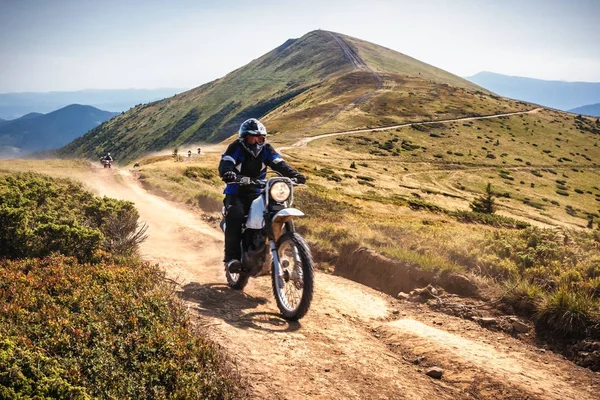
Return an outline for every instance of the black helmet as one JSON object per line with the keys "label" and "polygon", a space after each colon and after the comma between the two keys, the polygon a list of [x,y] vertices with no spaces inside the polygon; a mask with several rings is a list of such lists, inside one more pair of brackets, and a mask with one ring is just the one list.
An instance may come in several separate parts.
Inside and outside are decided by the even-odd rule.
{"label": "black helmet", "polygon": [[243,138],[249,135],[260,135],[266,138],[267,132],[265,127],[258,119],[252,118],[243,122],[240,127],[238,135],[239,138]]}

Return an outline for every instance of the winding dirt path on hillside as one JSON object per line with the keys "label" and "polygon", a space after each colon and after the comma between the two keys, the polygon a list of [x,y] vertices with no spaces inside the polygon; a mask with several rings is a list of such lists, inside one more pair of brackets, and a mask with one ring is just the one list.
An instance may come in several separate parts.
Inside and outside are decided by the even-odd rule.
{"label": "winding dirt path on hillside", "polygon": [[450,119],[406,123],[382,127],[361,129],[330,133],[304,138],[289,146],[280,147],[279,150],[281,151],[292,148],[305,147],[309,143],[313,141],[329,137],[352,134],[384,131],[392,129],[407,127],[413,125],[427,125],[456,122],[478,120],[489,119],[512,116],[516,115],[536,113],[544,109],[541,107],[526,111],[515,112],[500,114],[494,114],[475,117],[469,117]]}
{"label": "winding dirt path on hillside", "polygon": [[[209,337],[224,347],[235,360],[242,374],[248,378],[252,398],[261,399],[498,399],[594,399],[600,391],[599,375],[579,367],[553,354],[540,352],[518,340],[503,334],[488,331],[471,322],[432,312],[423,306],[399,301],[381,293],[343,278],[317,272],[315,296],[308,315],[297,324],[280,319],[272,294],[269,276],[252,279],[244,293],[228,289],[222,266],[222,234],[198,212],[194,212],[146,192],[128,171],[96,169],[79,178],[99,194],[134,202],[143,221],[149,225],[148,239],[141,247],[142,258],[161,264],[170,277],[181,283],[182,294],[199,325],[206,327]],[[443,380],[434,380],[424,374],[427,366],[438,365],[444,368]]]}
{"label": "winding dirt path on hillside", "polygon": [[344,106],[340,105],[329,115],[322,120],[310,126],[310,130],[314,129],[327,123],[336,117],[341,113],[351,108],[355,107],[364,103],[376,94],[383,86],[384,81],[382,77],[371,69],[358,54],[355,50],[350,47],[342,37],[335,33],[329,32],[340,48],[344,56],[357,70],[367,72],[372,76],[375,83],[375,88],[368,92],[359,96]]}

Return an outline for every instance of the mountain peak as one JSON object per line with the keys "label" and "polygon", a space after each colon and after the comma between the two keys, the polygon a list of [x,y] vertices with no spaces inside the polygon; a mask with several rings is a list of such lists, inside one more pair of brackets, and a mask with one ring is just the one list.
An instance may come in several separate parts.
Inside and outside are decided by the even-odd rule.
{"label": "mountain peak", "polygon": [[[420,88],[428,93],[427,98],[439,101],[440,93],[467,93],[463,89],[485,93],[484,89],[457,76],[398,52],[372,43],[331,31],[313,30],[300,37],[286,40],[276,48],[221,78],[180,94],[174,99],[168,99],[136,108],[102,126],[61,150],[62,154],[98,154],[110,136],[115,152],[119,151],[121,159],[133,158],[146,152],[161,150],[168,146],[178,146],[206,142],[220,142],[236,131],[243,120],[252,117],[265,119],[271,129],[279,131],[291,130],[298,133],[323,132],[332,129],[363,127],[371,124],[378,125],[391,124],[421,111],[409,97],[412,88]],[[455,115],[457,108],[454,102],[452,106],[438,107],[437,115]],[[144,137],[144,147],[130,145],[138,134]],[[136,123],[137,118],[150,118],[154,123]],[[123,124],[132,125],[123,134]]]}

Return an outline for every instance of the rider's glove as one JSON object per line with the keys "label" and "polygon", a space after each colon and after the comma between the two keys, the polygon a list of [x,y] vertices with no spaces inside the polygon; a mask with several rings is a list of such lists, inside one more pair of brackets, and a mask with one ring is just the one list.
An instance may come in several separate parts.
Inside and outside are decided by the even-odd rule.
{"label": "rider's glove", "polygon": [[298,173],[293,178],[295,179],[298,184],[305,184],[306,182],[306,176],[302,174]]}
{"label": "rider's glove", "polygon": [[222,180],[227,183],[235,182],[237,179],[237,174],[233,171],[228,171],[224,173],[222,177]]}

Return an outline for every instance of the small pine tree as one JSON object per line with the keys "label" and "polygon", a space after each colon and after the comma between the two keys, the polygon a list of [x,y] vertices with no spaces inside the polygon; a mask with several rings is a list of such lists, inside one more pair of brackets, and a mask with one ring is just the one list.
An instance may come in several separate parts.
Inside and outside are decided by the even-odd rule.
{"label": "small pine tree", "polygon": [[593,229],[594,221],[594,217],[593,215],[589,215],[588,217],[588,221],[587,228],[592,229]]}
{"label": "small pine tree", "polygon": [[173,151],[172,155],[173,157],[175,162],[177,162],[181,161],[181,157],[178,152],[178,148],[176,147]]}
{"label": "small pine tree", "polygon": [[492,190],[491,183],[488,183],[486,189],[486,194],[483,196],[475,199],[470,205],[471,209],[475,212],[488,214],[492,214],[496,211],[495,208],[495,195]]}

